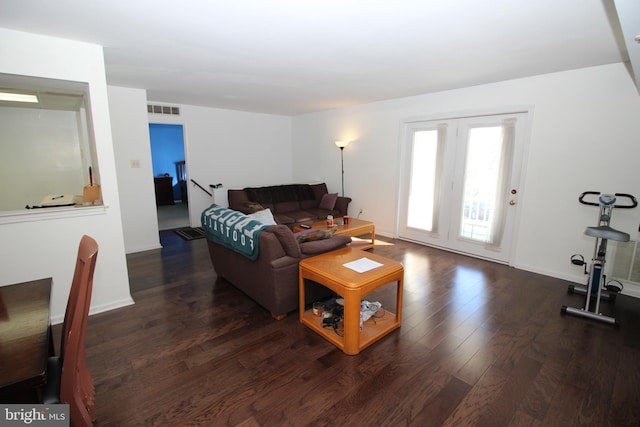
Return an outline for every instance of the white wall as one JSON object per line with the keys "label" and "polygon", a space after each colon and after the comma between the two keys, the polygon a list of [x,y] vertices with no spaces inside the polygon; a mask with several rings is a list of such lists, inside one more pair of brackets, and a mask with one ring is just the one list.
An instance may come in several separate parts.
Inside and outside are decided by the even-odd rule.
{"label": "white wall", "polygon": [[130,253],[160,248],[157,213],[155,201],[155,194],[151,156],[149,131],[146,108],[146,90],[108,86],[108,91],[111,123],[120,197],[125,247],[126,252]]}
{"label": "white wall", "polygon": [[[402,120],[474,111],[482,112],[513,106],[533,106],[532,128],[525,180],[520,192],[520,221],[513,266],[582,283],[586,280],[581,271],[569,263],[571,254],[582,253],[589,260],[593,251],[594,240],[583,235],[585,226],[596,225],[597,210],[577,203],[578,194],[587,190],[630,193],[640,196],[640,143],[640,96],[623,64],[614,64],[425,95],[368,104],[355,107],[293,117],[293,180],[325,180],[334,191],[340,188],[340,154],[333,141],[341,138],[353,141],[344,151],[345,175],[345,194],[353,198],[349,214],[355,215],[363,208],[362,218],[373,220],[380,235],[395,236],[399,164],[399,138]],[[636,239],[640,215],[640,208],[614,212],[612,226],[629,233]],[[640,294],[637,290],[624,288],[630,293]]]}
{"label": "white wall", "polygon": [[[184,105],[179,105],[181,116],[148,114],[148,123],[166,123],[183,125],[185,141],[185,155],[187,167],[187,179],[193,179],[210,192],[210,184],[222,183],[225,188],[241,188],[247,186],[255,186],[290,183],[292,178],[291,171],[292,158],[291,135],[291,117],[244,112]],[[200,226],[200,213],[214,202],[212,198],[189,182],[188,193],[191,226]],[[155,106],[159,103],[151,100]]]}
{"label": "white wall", "polygon": [[[6,106],[0,108],[0,187],[2,194],[0,201],[0,211],[22,210],[27,205],[39,204],[46,195],[63,194],[81,194],[84,183],[83,166],[78,121],[78,112]],[[30,176],[29,180],[15,179],[22,176]]]}
{"label": "white wall", "polygon": [[89,106],[92,113],[96,150],[99,166],[103,199],[108,208],[90,208],[85,211],[71,209],[74,214],[49,212],[31,212],[21,217],[0,218],[0,284],[5,285],[45,277],[53,277],[51,315],[54,323],[62,320],[73,273],[78,246],[81,236],[87,234],[95,238],[100,246],[94,281],[94,287],[91,312],[97,312],[133,303],[130,295],[124,247],[116,173],[109,117],[103,52],[100,46],[20,32],[0,28],[0,72],[4,73],[88,83],[90,95]]}

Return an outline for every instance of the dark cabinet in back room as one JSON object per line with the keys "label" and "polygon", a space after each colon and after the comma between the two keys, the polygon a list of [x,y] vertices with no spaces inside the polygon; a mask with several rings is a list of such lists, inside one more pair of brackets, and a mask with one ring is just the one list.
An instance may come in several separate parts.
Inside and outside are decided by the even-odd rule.
{"label": "dark cabinet in back room", "polygon": [[173,178],[170,176],[163,176],[161,177],[155,177],[154,179],[156,200],[157,205],[174,205],[173,188]]}

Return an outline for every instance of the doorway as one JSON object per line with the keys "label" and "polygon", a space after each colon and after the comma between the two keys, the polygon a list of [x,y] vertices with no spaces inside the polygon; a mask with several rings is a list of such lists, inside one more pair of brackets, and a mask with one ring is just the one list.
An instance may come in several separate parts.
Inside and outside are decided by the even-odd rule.
{"label": "doorway", "polygon": [[399,237],[507,264],[511,262],[511,249],[513,245],[524,154],[526,150],[526,135],[527,113],[506,114],[442,120],[405,122],[402,145],[403,173],[401,179],[400,198]]}
{"label": "doorway", "polygon": [[185,160],[183,125],[167,124],[158,124],[150,123],[149,127],[151,146],[152,164],[154,179],[158,220],[159,230],[165,230],[188,227],[190,222],[187,188],[187,166]]}

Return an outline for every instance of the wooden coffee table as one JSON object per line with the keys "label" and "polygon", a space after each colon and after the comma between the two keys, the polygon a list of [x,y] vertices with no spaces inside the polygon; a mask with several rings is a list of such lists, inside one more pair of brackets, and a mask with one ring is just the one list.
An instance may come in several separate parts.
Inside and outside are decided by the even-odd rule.
{"label": "wooden coffee table", "polygon": [[[370,249],[374,247],[375,239],[375,226],[373,222],[354,218],[349,218],[349,224],[339,225],[335,225],[332,227],[328,227],[326,220],[307,223],[313,230],[322,230],[335,229],[337,234],[341,234],[349,236],[356,239],[353,240],[350,246],[362,250]],[[299,232],[309,230],[296,225],[293,230],[295,232]],[[370,233],[370,239],[357,239],[357,237]],[[343,218],[337,218],[333,221],[343,220]]]}
{"label": "wooden coffee table", "polygon": [[[402,264],[375,254],[349,247],[304,259],[299,264],[299,296],[300,322],[307,326],[335,345],[348,355],[356,355],[362,350],[401,326],[403,283],[404,270]],[[321,317],[314,316],[311,309],[305,311],[305,280],[310,280],[329,288],[344,299],[344,336],[340,336],[331,328],[323,329]],[[385,307],[384,317],[370,319],[364,323],[362,332],[360,329],[360,302],[371,292],[381,287],[393,283],[397,284],[396,306],[395,313]],[[366,272],[357,272],[343,265],[363,258],[383,264]]]}

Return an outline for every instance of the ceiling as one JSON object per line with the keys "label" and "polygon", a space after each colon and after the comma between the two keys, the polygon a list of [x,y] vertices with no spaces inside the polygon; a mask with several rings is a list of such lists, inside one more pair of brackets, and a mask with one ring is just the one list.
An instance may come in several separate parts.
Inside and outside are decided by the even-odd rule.
{"label": "ceiling", "polygon": [[146,89],[149,101],[205,106],[273,114],[294,115],[559,71],[626,61],[628,57],[612,0],[232,0],[113,0],[103,1],[71,0],[1,0],[0,5],[0,27],[104,45],[107,82],[111,85]]}

